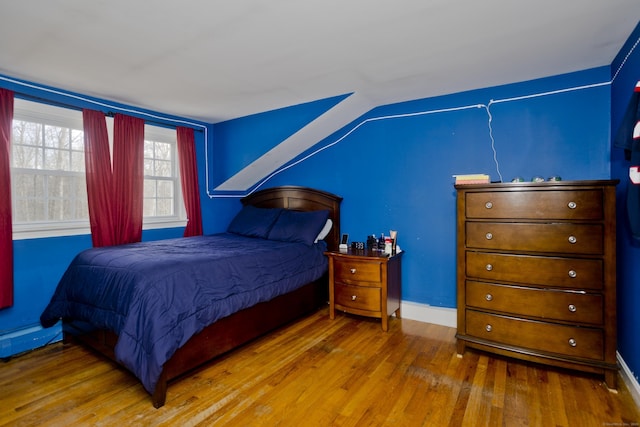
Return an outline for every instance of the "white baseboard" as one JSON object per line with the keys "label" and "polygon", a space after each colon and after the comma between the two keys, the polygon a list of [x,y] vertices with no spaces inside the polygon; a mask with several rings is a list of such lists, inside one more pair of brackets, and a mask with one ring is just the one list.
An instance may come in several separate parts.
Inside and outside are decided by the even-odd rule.
{"label": "white baseboard", "polygon": [[624,361],[619,353],[617,353],[617,360],[620,367],[621,368],[620,372],[624,382],[633,398],[635,402],[637,407],[640,408],[640,384],[637,379]]}
{"label": "white baseboard", "polygon": [[457,326],[457,310],[454,308],[449,308],[437,307],[424,304],[402,301],[401,304],[401,317],[407,319],[456,328]]}

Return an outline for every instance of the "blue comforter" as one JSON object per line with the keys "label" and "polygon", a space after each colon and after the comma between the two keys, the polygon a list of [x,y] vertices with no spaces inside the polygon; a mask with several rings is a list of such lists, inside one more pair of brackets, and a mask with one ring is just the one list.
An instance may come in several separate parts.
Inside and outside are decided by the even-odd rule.
{"label": "blue comforter", "polygon": [[288,292],[321,277],[327,269],[324,241],[307,247],[304,243],[292,243],[245,237],[228,233],[184,238],[89,249],[77,255],[64,274],[49,304],[41,316],[43,327],[52,326],[61,319],[80,320],[99,328],[111,330],[119,336],[115,349],[115,357],[139,378],[146,390],[152,393],[165,363],[189,338],[217,320],[240,310]]}

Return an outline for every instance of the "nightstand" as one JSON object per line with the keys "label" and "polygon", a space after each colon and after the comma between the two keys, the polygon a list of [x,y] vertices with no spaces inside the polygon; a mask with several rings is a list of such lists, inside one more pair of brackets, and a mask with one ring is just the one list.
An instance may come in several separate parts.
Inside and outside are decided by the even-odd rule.
{"label": "nightstand", "polygon": [[401,281],[401,259],[404,252],[390,256],[382,252],[365,250],[349,250],[345,252],[339,251],[331,251],[325,252],[329,260],[330,319],[334,319],[336,310],[353,314],[377,318],[381,318],[383,331],[388,331],[388,317],[396,312],[396,317],[400,319]]}

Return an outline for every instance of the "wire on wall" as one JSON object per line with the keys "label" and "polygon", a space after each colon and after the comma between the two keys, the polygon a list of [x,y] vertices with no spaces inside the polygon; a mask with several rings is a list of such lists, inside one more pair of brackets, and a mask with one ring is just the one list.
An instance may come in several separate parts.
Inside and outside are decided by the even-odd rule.
{"label": "wire on wall", "polygon": [[[570,92],[610,85],[612,81],[567,88],[551,91],[508,98],[495,100],[492,99],[488,104],[476,104],[447,108],[383,116],[368,118],[356,124],[342,136],[336,140],[326,145],[291,163],[277,169],[266,177],[251,189],[247,194],[255,192],[273,177],[301,163],[323,151],[331,148],[345,139],[359,128],[369,123],[378,121],[420,116],[460,111],[477,108],[483,108],[487,113],[488,118],[487,124],[496,171],[502,183],[503,179],[500,169],[497,151],[492,127],[493,117],[491,113],[491,105],[496,104],[519,101],[529,99],[560,94]],[[243,197],[243,195],[214,195],[210,197]]]}
{"label": "wire on wall", "polygon": [[617,77],[626,63],[628,59],[640,43],[640,37],[639,37],[627,53],[624,58],[620,65],[617,69],[612,78],[612,82],[616,80]]}
{"label": "wire on wall", "polygon": [[493,117],[491,113],[491,106],[495,104],[518,101],[528,99],[559,94],[598,87],[611,85],[615,80],[623,68],[628,59],[640,43],[640,36],[632,46],[617,69],[610,81],[587,85],[568,88],[516,97],[494,100],[493,99],[487,104],[479,104],[449,108],[394,115],[369,118],[357,124],[341,137],[337,140],[325,146],[318,149],[306,156],[292,163],[282,167],[276,170],[261,181],[249,192],[249,194],[255,191],[272,178],[282,172],[331,147],[339,143],[356,130],[366,124],[375,121],[409,117],[423,115],[465,110],[472,108],[484,108],[488,116],[488,128],[496,171],[501,182],[504,180],[501,174],[492,126]]}
{"label": "wire on wall", "polygon": [[503,183],[503,178],[499,167],[499,163],[497,157],[497,151],[495,147],[495,140],[493,135],[492,120],[492,115],[490,109],[491,104],[494,100],[491,100],[488,105],[484,106],[488,116],[488,123],[489,135],[491,142],[491,146],[493,154],[493,159],[496,166],[496,171],[499,177],[499,181]]}

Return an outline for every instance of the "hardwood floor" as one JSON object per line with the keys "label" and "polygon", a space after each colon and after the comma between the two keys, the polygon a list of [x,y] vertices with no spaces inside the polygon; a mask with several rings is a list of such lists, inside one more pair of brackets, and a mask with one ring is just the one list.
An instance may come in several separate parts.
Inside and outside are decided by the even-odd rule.
{"label": "hardwood floor", "polygon": [[619,393],[610,392],[599,377],[552,369],[468,350],[462,359],[455,354],[455,329],[403,319],[390,319],[388,333],[381,332],[380,321],[339,314],[334,321],[329,320],[328,308],[268,335],[169,385],[166,406],[154,409],[150,397],[132,375],[78,345],[57,343],[0,363],[0,425],[25,426],[117,425],[248,426],[511,426],[639,426],[640,414],[621,379]]}

